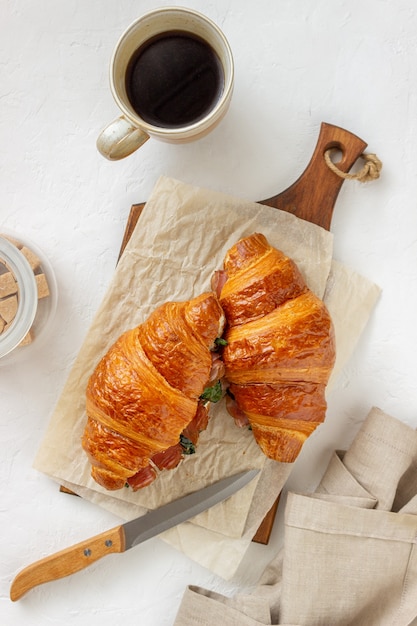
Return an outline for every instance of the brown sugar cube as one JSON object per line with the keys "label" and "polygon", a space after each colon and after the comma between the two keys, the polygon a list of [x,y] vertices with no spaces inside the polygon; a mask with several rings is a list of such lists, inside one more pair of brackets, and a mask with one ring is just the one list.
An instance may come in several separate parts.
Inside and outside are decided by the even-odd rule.
{"label": "brown sugar cube", "polygon": [[40,299],[49,296],[49,289],[45,274],[39,274],[35,275],[35,277],[36,282],[38,291],[38,299]]}
{"label": "brown sugar cube", "polygon": [[8,240],[11,243],[17,248],[20,249],[24,246],[23,245],[21,242],[14,238],[8,235],[1,234],[1,236]]}
{"label": "brown sugar cube", "polygon": [[28,261],[30,265],[33,270],[37,269],[40,265],[40,261],[39,259],[34,252],[25,246],[21,247],[21,252],[25,257]]}
{"label": "brown sugar cube", "polygon": [[33,339],[33,334],[32,330],[29,330],[29,331],[19,344],[19,346],[23,346],[32,343]]}
{"label": "brown sugar cube", "polygon": [[18,292],[18,287],[16,282],[11,272],[7,272],[3,274],[0,274],[0,299],[9,296]]}
{"label": "brown sugar cube", "polygon": [[16,315],[18,307],[17,295],[13,295],[9,297],[1,300],[0,301],[0,315],[3,320],[8,324],[13,321]]}

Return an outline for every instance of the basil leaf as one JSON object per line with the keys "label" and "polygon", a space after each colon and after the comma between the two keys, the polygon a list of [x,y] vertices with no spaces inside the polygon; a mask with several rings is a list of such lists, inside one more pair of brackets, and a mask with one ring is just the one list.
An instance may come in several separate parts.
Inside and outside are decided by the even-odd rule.
{"label": "basil leaf", "polygon": [[207,387],[203,392],[200,397],[202,400],[206,400],[212,402],[217,402],[221,399],[222,395],[222,386],[220,380],[212,387]]}
{"label": "basil leaf", "polygon": [[224,339],[221,337],[217,337],[219,338],[216,338],[214,343],[218,346],[227,346],[228,344],[228,342]]}
{"label": "basil leaf", "polygon": [[188,438],[181,434],[180,437],[180,445],[182,446],[184,454],[186,455],[190,455],[195,453],[195,446],[192,441],[188,439]]}

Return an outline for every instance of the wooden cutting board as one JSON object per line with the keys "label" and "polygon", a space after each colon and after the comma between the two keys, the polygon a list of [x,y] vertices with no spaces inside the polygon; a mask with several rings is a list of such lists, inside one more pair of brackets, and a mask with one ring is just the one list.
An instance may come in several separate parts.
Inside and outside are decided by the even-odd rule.
{"label": "wooden cutting board", "polygon": [[[340,159],[337,163],[338,169],[342,172],[348,172],[355,162],[363,153],[367,146],[365,142],[353,134],[339,127],[326,123],[322,123],[317,143],[311,159],[305,170],[295,183],[280,193],[259,203],[288,212],[329,230],[336,201],[344,179],[329,169],[323,155],[330,149],[337,149],[340,154]],[[277,499],[265,517],[252,541],[263,544],[268,544],[274,522],[279,500],[279,493]],[[146,203],[132,204],[120,250],[119,259],[136,226],[139,217]],[[62,485],[59,489],[63,492],[76,495]]]}
{"label": "wooden cutting board", "polygon": [[[325,152],[333,148],[338,151],[340,158],[337,162],[338,169],[343,172],[348,172],[355,162],[362,154],[368,145],[355,135],[339,127],[326,123],[322,123],[316,147],[308,165],[297,181],[284,191],[259,203],[291,213],[302,219],[307,220],[329,231],[336,201],[344,179],[329,169],[324,157]],[[268,544],[279,501],[279,493],[277,499],[261,524],[253,539],[256,543]],[[134,230],[145,203],[132,204],[122,243],[119,258],[122,254]]]}

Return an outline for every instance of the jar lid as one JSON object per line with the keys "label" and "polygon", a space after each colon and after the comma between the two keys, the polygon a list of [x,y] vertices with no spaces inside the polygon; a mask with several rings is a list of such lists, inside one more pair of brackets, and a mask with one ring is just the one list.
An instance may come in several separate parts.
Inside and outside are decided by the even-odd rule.
{"label": "jar lid", "polygon": [[16,348],[28,333],[33,323],[36,313],[38,301],[37,294],[37,286],[34,274],[29,263],[20,250],[4,237],[0,236],[0,269],[3,270],[0,276],[10,273],[12,279],[16,282],[17,292],[17,309],[13,320],[10,324],[0,335],[0,358],[6,355]]}

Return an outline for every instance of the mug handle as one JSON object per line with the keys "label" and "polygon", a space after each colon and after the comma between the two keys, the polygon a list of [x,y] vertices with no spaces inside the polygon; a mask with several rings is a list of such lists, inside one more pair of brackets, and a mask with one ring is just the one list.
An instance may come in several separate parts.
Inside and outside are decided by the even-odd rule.
{"label": "mug handle", "polygon": [[135,126],[123,116],[112,121],[100,134],[97,140],[97,148],[104,157],[110,160],[118,160],[127,157],[144,144],[149,139],[149,135],[139,128]]}

